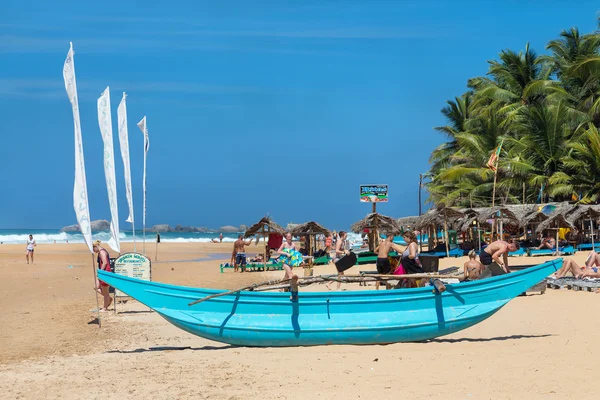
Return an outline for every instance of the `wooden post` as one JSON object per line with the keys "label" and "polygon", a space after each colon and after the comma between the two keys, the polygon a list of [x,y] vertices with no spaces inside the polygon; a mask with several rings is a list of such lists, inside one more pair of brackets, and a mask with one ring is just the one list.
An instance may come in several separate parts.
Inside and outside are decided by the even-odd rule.
{"label": "wooden post", "polygon": [[422,174],[420,174],[419,177],[419,190],[418,195],[419,207],[418,205],[419,212],[419,216],[423,215],[422,214],[422,202],[421,198],[422,180]]}
{"label": "wooden post", "polygon": [[523,182],[523,200],[522,204],[525,204],[525,182]]}
{"label": "wooden post", "polygon": [[447,218],[446,211],[444,208],[444,228],[445,234],[446,250],[447,256],[449,259],[449,239],[447,223]]}
{"label": "wooden post", "polygon": [[267,242],[265,234],[265,227],[263,223],[262,228],[262,233],[263,239],[265,243],[264,252],[264,257],[263,261],[264,265],[264,271],[268,270],[267,269],[267,261],[268,263],[267,256]]}
{"label": "wooden post", "polygon": [[478,220],[476,220],[477,228],[476,227],[477,231],[477,235],[479,243],[479,252],[481,252],[481,235],[479,229],[479,224]]}
{"label": "wooden post", "polygon": [[98,323],[99,328],[101,328],[101,324],[100,309],[99,304],[98,293],[97,289],[101,289],[100,288],[96,288],[97,278],[97,273],[95,265],[94,255],[92,252],[92,264],[93,272],[95,293],[96,297],[96,301],[97,307],[96,307]]}
{"label": "wooden post", "polygon": [[557,222],[556,224],[556,251],[555,255],[558,256],[560,255],[559,248],[559,226]]}

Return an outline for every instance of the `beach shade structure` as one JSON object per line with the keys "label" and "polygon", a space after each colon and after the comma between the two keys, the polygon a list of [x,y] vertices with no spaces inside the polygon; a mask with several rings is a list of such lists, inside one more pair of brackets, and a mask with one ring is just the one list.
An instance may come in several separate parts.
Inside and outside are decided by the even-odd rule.
{"label": "beach shade structure", "polygon": [[463,213],[463,217],[458,218],[456,221],[457,226],[457,230],[463,232],[472,232],[471,229],[475,228],[477,239],[474,245],[478,245],[480,252],[481,250],[481,238],[478,219],[479,215],[485,208],[466,208],[458,210]]}
{"label": "beach shade structure", "polygon": [[568,221],[575,225],[577,222],[590,221],[590,225],[592,245],[592,250],[594,250],[595,243],[594,242],[594,234],[593,221],[600,219],[600,205],[577,205],[566,216]]}
{"label": "beach shade structure", "polygon": [[280,225],[271,220],[269,216],[265,216],[259,221],[247,229],[244,234],[244,237],[249,237],[257,235],[262,236],[265,242],[265,253],[264,258],[265,268],[269,258],[267,254],[267,239],[271,233],[276,233],[282,235],[286,232]]}
{"label": "beach shade structure", "polygon": [[559,228],[567,228],[572,229],[574,228],[574,224],[567,220],[565,214],[559,211],[558,207],[549,218],[539,224],[536,229],[536,233],[542,232],[549,229],[556,229],[556,251],[558,256],[559,240]]}
{"label": "beach shade structure", "polygon": [[406,217],[403,217],[396,220],[397,225],[400,227],[402,233],[409,231],[415,230],[420,217],[416,216],[410,216]]}
{"label": "beach shade structure", "polygon": [[308,255],[311,256],[313,255],[313,251],[315,247],[312,242],[315,239],[316,235],[322,234],[326,236],[330,236],[330,231],[326,228],[314,221],[310,221],[305,223],[295,225],[290,231],[293,236],[309,236],[310,240],[309,241]]}
{"label": "beach shade structure", "polygon": [[401,230],[395,219],[376,212],[368,214],[365,218],[352,224],[351,231],[355,233],[362,233],[367,231],[372,234],[373,240],[370,240],[370,250],[373,251],[378,242],[379,233],[382,233],[386,235],[395,235],[400,234]]}
{"label": "beach shade structure", "polygon": [[[451,207],[447,207],[443,204],[439,204],[436,208],[430,210],[421,217],[416,227],[420,230],[433,228],[429,233],[430,243],[433,237],[437,239],[437,226],[443,226],[445,234],[446,252],[448,257],[449,255],[448,223],[456,221],[460,218],[464,217],[464,213],[457,209]],[[428,247],[431,249],[431,242]]]}
{"label": "beach shade structure", "polygon": [[[513,224],[518,226],[520,224],[519,219],[511,209],[509,206],[498,206],[494,207],[489,207],[482,210],[479,215],[478,220],[479,224],[486,224],[491,225],[492,230],[492,235],[490,239],[493,242],[493,233],[495,225],[498,224],[497,226],[499,231],[500,238],[504,237],[503,236],[503,228],[504,224]],[[492,220],[491,224],[487,220]]]}

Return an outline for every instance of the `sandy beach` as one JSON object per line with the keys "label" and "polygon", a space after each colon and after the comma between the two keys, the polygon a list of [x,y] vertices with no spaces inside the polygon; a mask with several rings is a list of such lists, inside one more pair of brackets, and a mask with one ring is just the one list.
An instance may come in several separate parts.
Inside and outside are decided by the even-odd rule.
{"label": "sandy beach", "polygon": [[[590,376],[597,365],[596,335],[600,328],[600,296],[591,293],[549,290],[544,294],[516,298],[491,318],[469,329],[428,342],[372,346],[329,346],[286,348],[248,348],[231,346],[199,338],[176,328],[142,305],[133,300],[117,305],[119,314],[105,313],[100,330],[89,310],[96,306],[92,277],[91,256],[83,244],[39,244],[35,252],[35,264],[26,265],[23,245],[0,245],[0,281],[4,283],[0,296],[0,389],[5,399],[85,399],[140,398],[165,399],[200,398],[204,399],[397,398],[480,399],[595,398]],[[231,253],[231,244],[163,243],[159,249],[158,261],[153,263],[153,279],[160,282],[219,288],[234,288],[244,284],[282,276],[282,272],[220,273],[218,266]],[[512,265],[538,263],[548,258],[510,258]],[[466,258],[442,260],[440,267],[462,265]],[[334,267],[317,267],[315,273],[333,273]],[[574,258],[580,264],[587,254],[579,252]],[[149,244],[147,253],[154,258],[154,244]],[[132,251],[132,243],[125,243],[124,251]],[[258,253],[259,247],[250,247],[249,254]],[[360,269],[373,270],[368,264]]]}

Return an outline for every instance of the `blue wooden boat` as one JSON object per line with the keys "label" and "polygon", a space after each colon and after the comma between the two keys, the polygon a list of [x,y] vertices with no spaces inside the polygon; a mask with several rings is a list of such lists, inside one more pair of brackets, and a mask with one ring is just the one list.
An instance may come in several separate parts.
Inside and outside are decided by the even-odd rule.
{"label": "blue wooden boat", "polygon": [[562,258],[523,270],[482,280],[449,285],[444,293],[433,293],[431,287],[380,291],[300,292],[298,300],[292,302],[289,293],[244,291],[215,298],[190,306],[192,301],[225,291],[221,290],[184,287],[139,280],[98,270],[99,278],[153,309],[171,323],[193,334],[219,342],[245,346],[300,346],[334,344],[379,344],[425,340],[453,333],[474,325],[491,316],[509,301],[541,281],[562,266]]}

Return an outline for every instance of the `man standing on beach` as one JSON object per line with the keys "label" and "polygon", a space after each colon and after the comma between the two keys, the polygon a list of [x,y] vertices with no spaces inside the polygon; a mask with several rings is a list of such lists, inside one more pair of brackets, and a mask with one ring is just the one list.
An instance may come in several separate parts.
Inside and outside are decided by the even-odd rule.
{"label": "man standing on beach", "polygon": [[513,241],[509,242],[500,240],[492,243],[483,250],[480,255],[480,261],[483,265],[484,269],[479,279],[487,278],[493,276],[505,274],[511,271],[508,266],[508,253],[513,252],[519,249],[519,244]]}
{"label": "man standing on beach", "polygon": [[239,272],[244,272],[247,263],[246,256],[245,247],[252,243],[251,238],[247,243],[243,239],[243,235],[239,235],[237,240],[234,242],[234,246],[232,254],[232,260],[234,260],[234,272],[238,272],[238,267],[241,267]]}

